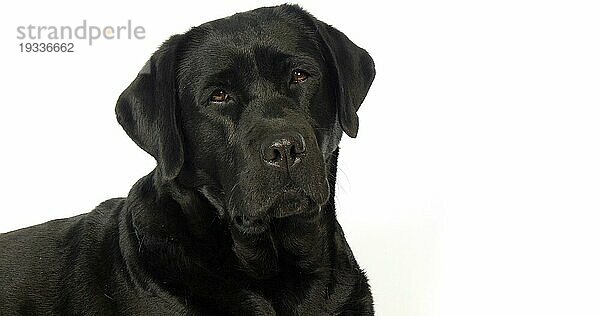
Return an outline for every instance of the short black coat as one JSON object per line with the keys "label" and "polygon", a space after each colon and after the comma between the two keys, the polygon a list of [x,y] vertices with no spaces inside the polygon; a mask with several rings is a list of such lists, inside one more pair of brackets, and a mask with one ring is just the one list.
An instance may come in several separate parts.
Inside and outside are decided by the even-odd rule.
{"label": "short black coat", "polygon": [[[116,108],[118,120],[130,137],[157,160],[157,168],[137,182],[126,197],[105,201],[89,213],[49,222],[0,235],[0,315],[373,315],[373,302],[367,279],[354,258],[335,215],[334,203],[338,148],[342,131],[355,138],[358,128],[357,112],[376,74],[371,57],[339,31],[317,20],[297,6],[284,5],[251,11],[205,24],[170,39],[158,50],[136,79],[121,95]],[[197,43],[217,34],[231,34],[248,27],[249,23],[262,32],[271,33],[268,54],[286,51],[286,46],[314,57],[314,76],[318,81],[286,96],[284,92],[272,89],[282,103],[257,102],[257,110],[215,110],[239,129],[260,119],[270,120],[276,117],[306,134],[314,153],[307,155],[298,179],[306,196],[317,201],[313,210],[287,217],[270,217],[267,232],[253,234],[235,228],[231,219],[236,216],[258,216],[255,209],[231,209],[251,199],[225,196],[237,191],[223,189],[233,176],[227,166],[242,166],[251,171],[246,185],[269,186],[259,176],[268,172],[245,160],[246,151],[261,134],[252,127],[246,142],[225,143],[227,126],[216,126],[198,121],[192,113],[201,99],[203,89],[195,84],[207,76],[193,61],[213,53],[198,49]],[[280,20],[299,29],[280,37],[282,29],[266,22]],[[246,82],[235,91],[257,92]],[[198,120],[210,120],[214,114],[203,112]],[[285,207],[285,198],[272,208]],[[231,40],[256,41],[254,37],[244,38]],[[325,181],[313,182],[323,176]],[[273,70],[262,77],[277,73]]]}

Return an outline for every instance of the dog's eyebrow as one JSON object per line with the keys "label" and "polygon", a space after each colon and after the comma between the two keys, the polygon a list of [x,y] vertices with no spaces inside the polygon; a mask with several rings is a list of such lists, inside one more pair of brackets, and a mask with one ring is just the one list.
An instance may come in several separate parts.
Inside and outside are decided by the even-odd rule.
{"label": "dog's eyebrow", "polygon": [[291,67],[298,67],[303,68],[308,71],[311,72],[318,72],[319,66],[319,64],[316,59],[311,56],[305,55],[300,55],[296,56],[291,56],[287,61]]}
{"label": "dog's eyebrow", "polygon": [[277,80],[281,76],[286,76],[285,72],[298,68],[304,69],[312,75],[319,75],[319,63],[315,57],[307,54],[297,54],[280,51],[272,47],[260,46],[255,46],[253,50],[253,54],[248,54],[248,50],[241,52],[231,52],[225,60],[225,64],[214,72],[207,75],[204,81],[204,89],[215,88],[231,89],[243,86],[245,81],[256,75]]}
{"label": "dog's eyebrow", "polygon": [[231,87],[236,79],[236,72],[231,69],[226,69],[207,76],[205,85],[206,87],[217,86],[224,88]]}
{"label": "dog's eyebrow", "polygon": [[309,71],[309,73],[314,74],[319,73],[319,63],[313,56],[301,53],[291,53],[283,52],[270,48],[257,53],[255,56],[257,65],[260,70],[262,76],[266,76],[281,75],[288,71],[299,68]]}
{"label": "dog's eyebrow", "polygon": [[285,60],[287,58],[291,57],[292,55],[279,50],[273,47],[264,45],[257,45],[252,48],[255,57],[255,61],[258,65],[262,61],[266,60],[277,61]]}

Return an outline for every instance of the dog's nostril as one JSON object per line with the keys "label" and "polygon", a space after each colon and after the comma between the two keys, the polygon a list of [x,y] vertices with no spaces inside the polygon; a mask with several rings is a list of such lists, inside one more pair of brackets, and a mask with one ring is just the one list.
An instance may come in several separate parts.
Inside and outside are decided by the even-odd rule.
{"label": "dog's nostril", "polygon": [[295,156],[301,154],[305,152],[305,148],[302,143],[297,145],[293,145],[291,148],[291,153]]}
{"label": "dog's nostril", "polygon": [[298,133],[290,133],[288,134],[280,134],[272,136],[266,139],[261,147],[263,160],[273,167],[284,169],[295,165],[300,161],[298,157],[306,152],[306,146],[304,138]]}
{"label": "dog's nostril", "polygon": [[263,159],[268,162],[275,163],[281,160],[282,160],[282,154],[279,148],[271,146],[272,147],[266,148],[263,152]]}
{"label": "dog's nostril", "polygon": [[281,150],[280,150],[277,148],[271,148],[271,155],[270,160],[273,162],[279,161],[282,159],[282,155]]}

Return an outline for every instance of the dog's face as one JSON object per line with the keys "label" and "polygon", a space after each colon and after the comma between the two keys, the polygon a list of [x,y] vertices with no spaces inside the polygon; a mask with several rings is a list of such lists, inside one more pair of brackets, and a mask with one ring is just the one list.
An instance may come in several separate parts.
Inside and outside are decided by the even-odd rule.
{"label": "dog's face", "polygon": [[328,161],[337,148],[343,131],[354,138],[358,128],[357,110],[366,94],[374,76],[373,61],[366,52],[353,44],[343,34],[315,19],[296,6],[262,8],[204,24],[182,35],[176,35],[163,44],[133,83],[121,96],[117,105],[117,113],[120,123],[137,144],[157,159],[159,178],[166,181],[176,180],[202,192],[220,212],[244,233],[262,232],[271,218],[318,211],[329,198]]}
{"label": "dog's face", "polygon": [[181,123],[186,163],[190,164],[192,170],[208,173],[210,178],[216,180],[217,194],[224,193],[220,202],[237,224],[246,229],[261,229],[271,216],[282,217],[306,211],[314,211],[327,201],[329,192],[324,161],[336,147],[326,145],[337,143],[342,135],[335,127],[336,117],[333,102],[323,102],[328,99],[325,75],[326,67],[317,44],[299,30],[300,21],[277,19],[266,19],[261,24],[262,14],[236,16],[212,23],[213,28],[197,41],[191,41],[183,49],[186,53],[182,56],[179,77],[179,91],[182,110]]}

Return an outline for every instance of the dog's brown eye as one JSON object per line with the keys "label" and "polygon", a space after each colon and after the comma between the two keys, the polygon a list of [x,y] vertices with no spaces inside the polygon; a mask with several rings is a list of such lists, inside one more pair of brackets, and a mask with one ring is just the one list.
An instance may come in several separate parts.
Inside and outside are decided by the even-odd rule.
{"label": "dog's brown eye", "polygon": [[224,102],[228,100],[229,96],[227,92],[221,89],[218,89],[212,92],[210,100],[212,102]]}
{"label": "dog's brown eye", "polygon": [[299,83],[303,82],[307,80],[309,76],[308,75],[305,71],[301,70],[294,70],[292,74],[292,82],[295,83]]}

